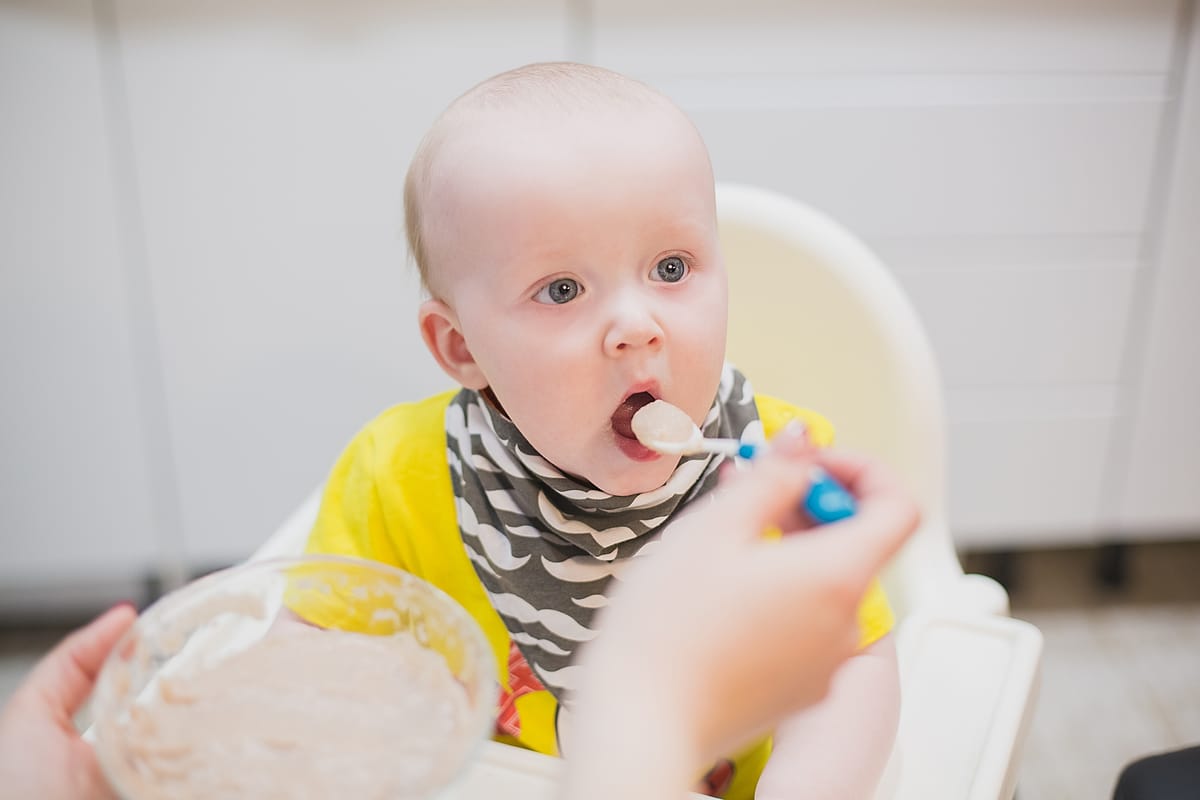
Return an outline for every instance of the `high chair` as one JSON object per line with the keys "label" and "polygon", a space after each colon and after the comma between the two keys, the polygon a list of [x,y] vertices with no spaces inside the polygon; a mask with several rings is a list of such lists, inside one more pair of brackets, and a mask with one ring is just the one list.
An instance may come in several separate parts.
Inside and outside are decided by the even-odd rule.
{"label": "high chair", "polygon": [[1041,635],[1032,625],[1008,618],[1008,593],[989,577],[964,574],[955,553],[946,515],[945,419],[938,368],[920,321],[892,274],[864,244],[830,218],[786,196],[750,186],[722,184],[717,191],[721,243],[730,280],[729,359],[749,377],[755,389],[816,410],[832,419],[839,446],[882,458],[907,482],[922,511],[922,526],[881,577],[896,615],[902,691],[902,710],[897,746],[876,798],[970,800],[1013,797],[1021,744],[1032,716],[1041,652]]}
{"label": "high chair", "polygon": [[[717,191],[721,243],[730,276],[729,359],[749,376],[755,389],[819,411],[829,417],[837,430],[838,445],[885,459],[907,482],[922,509],[922,526],[881,577],[898,620],[896,632],[901,674],[902,708],[897,744],[876,796],[877,800],[1006,800],[1013,796],[1020,750],[1034,706],[1042,637],[1034,626],[1007,617],[1008,597],[1002,586],[983,576],[962,573],[945,518],[945,422],[939,374],[927,338],[908,300],[888,270],[860,241],[827,217],[787,197],[749,186],[722,184]],[[467,778],[455,797],[551,797],[559,766],[554,759],[488,742],[474,773]],[[255,555],[255,559],[300,553],[317,514],[320,490],[313,493]]]}

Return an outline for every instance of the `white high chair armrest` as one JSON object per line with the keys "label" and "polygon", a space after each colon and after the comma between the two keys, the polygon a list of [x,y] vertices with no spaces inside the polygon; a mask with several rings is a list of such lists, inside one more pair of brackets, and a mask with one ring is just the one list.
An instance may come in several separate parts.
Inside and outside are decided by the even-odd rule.
{"label": "white high chair armrest", "polygon": [[993,615],[938,615],[916,614],[904,620],[897,635],[903,701],[897,747],[888,770],[888,785],[881,785],[875,800],[927,800],[931,798],[960,798],[964,800],[1011,800],[1015,790],[1019,754],[1033,714],[1040,672],[1042,635],[1034,626],[1022,621]]}
{"label": "white high chair armrest", "polygon": [[249,561],[258,561],[273,558],[300,555],[304,553],[309,534],[317,518],[324,487],[322,485],[315,488],[296,510],[291,513],[288,517],[263,545],[250,557]]}

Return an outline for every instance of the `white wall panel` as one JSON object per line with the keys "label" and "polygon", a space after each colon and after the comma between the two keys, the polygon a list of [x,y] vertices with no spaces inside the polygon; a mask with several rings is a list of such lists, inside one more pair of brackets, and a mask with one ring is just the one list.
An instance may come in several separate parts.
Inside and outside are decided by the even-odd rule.
{"label": "white wall panel", "polygon": [[648,4],[637,0],[607,0],[595,4],[595,59],[599,62],[653,81],[669,75],[692,72],[711,74],[781,72],[912,72],[1165,71],[1179,0],[904,0],[857,0],[853,4],[826,0],[747,0],[734,4],[719,0],[661,0]]}
{"label": "white wall panel", "polygon": [[947,383],[952,386],[1081,383],[1116,383],[1119,379],[1132,285],[1138,275],[1134,268],[1101,270],[1044,268],[1039,270],[979,271],[925,271],[898,275],[927,327]]}
{"label": "white wall panel", "polygon": [[1111,454],[1111,484],[1119,502],[1108,505],[1122,529],[1150,536],[1196,536],[1200,529],[1200,16],[1194,16],[1187,37],[1189,55],[1172,150],[1163,178],[1165,182],[1156,272],[1149,276],[1144,313],[1145,332],[1130,352],[1132,385],[1129,423],[1122,431]]}
{"label": "white wall panel", "polygon": [[1056,420],[1014,420],[985,423],[952,423],[949,429],[950,455],[950,519],[955,539],[960,547],[1005,548],[1061,546],[1070,543],[1088,544],[1098,542],[1099,510],[1103,465],[1111,419],[1084,419],[1069,417]]}
{"label": "white wall panel", "polygon": [[89,5],[66,1],[0,4],[0,298],[0,588],[0,607],[20,601],[25,586],[56,580],[104,580],[142,574],[156,559],[144,431],[139,415],[138,376],[131,339],[130,306],[119,239],[95,28]]}
{"label": "white wall panel", "polygon": [[1068,543],[1094,543],[1106,529],[1100,516],[1105,455],[1116,412],[1116,386],[960,389],[948,392],[948,409],[950,416],[950,508],[953,534],[960,546],[994,547],[1053,546]]}
{"label": "white wall panel", "polygon": [[567,19],[562,3],[408,2],[303,3],[241,2],[165,4],[148,0],[121,0],[118,10],[136,160],[165,366],[168,406],[182,492],[182,514],[189,558],[200,563],[231,560],[249,552],[324,475],[354,431],[391,403],[415,399],[448,384],[421,345],[414,321],[418,291],[405,262],[401,190],[408,159],[432,119],[452,98],[489,74],[527,61],[565,57]]}
{"label": "white wall panel", "polygon": [[691,114],[708,142],[718,178],[757,184],[798,195],[868,237],[915,236],[1127,235],[1141,231],[1147,209],[1161,100],[1150,98],[1118,102],[1063,102],[1036,106],[1007,103],[928,107],[772,109],[698,112]]}
{"label": "white wall panel", "polygon": [[871,237],[867,242],[899,274],[955,271],[960,273],[1035,272],[1049,269],[1103,271],[1142,268],[1142,236],[1104,236],[1059,234],[1045,237],[958,237],[952,236],[895,238]]}

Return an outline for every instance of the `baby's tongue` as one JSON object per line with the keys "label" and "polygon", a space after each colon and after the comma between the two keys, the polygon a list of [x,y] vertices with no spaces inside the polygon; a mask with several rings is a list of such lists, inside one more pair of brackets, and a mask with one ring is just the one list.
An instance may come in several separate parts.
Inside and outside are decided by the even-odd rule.
{"label": "baby's tongue", "polygon": [[632,417],[642,408],[655,400],[654,396],[644,392],[632,395],[620,404],[611,417],[611,422],[614,432],[621,436],[633,439],[637,438],[632,429]]}

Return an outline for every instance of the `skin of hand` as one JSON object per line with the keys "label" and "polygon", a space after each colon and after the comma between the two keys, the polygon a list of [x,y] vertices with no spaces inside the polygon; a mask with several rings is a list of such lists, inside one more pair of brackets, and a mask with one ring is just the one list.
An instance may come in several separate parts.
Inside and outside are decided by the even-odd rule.
{"label": "skin of hand", "polygon": [[111,609],[83,628],[70,634],[36,665],[12,697],[0,717],[0,798],[38,798],[42,800],[84,800],[115,797],[100,770],[92,746],[81,739],[73,723],[73,717],[89,696],[104,660],[122,635],[136,619],[135,608],[122,604]]}
{"label": "skin of hand", "polygon": [[857,653],[836,671],[828,695],[816,705],[803,709],[775,726],[771,756],[759,780],[755,794],[757,800],[778,800],[801,797],[811,800],[853,800],[872,796],[890,756],[899,721],[900,703],[899,675],[894,641],[889,634]]}
{"label": "skin of hand", "polygon": [[[868,584],[917,527],[917,508],[896,478],[883,466],[867,459],[810,450],[799,436],[784,433],[774,440],[772,451],[732,478],[665,531],[656,553],[631,565],[602,618],[603,634],[583,655],[581,683],[572,720],[572,744],[563,796],[571,800],[610,798],[660,798],[681,795],[713,759],[729,754],[797,712],[825,699],[836,671],[858,650],[857,609]],[[797,511],[813,463],[823,466],[858,499],[855,517],[795,534],[806,527]],[[776,541],[764,540],[763,531],[774,526],[791,533]]]}

